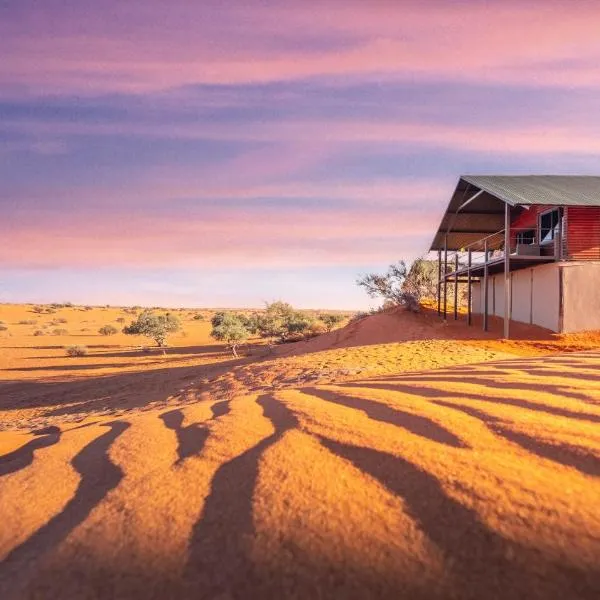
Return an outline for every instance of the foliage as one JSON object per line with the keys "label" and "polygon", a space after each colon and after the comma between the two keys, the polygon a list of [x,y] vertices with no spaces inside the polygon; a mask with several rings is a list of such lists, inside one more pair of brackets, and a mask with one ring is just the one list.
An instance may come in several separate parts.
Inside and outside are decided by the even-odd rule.
{"label": "foliage", "polygon": [[0,324],[0,331],[6,331],[8,330],[8,326],[4,325],[5,324]]}
{"label": "foliage", "polygon": [[109,324],[102,326],[98,331],[98,333],[105,336],[114,335],[118,333],[118,329],[114,326],[110,324]]}
{"label": "foliage", "polygon": [[61,328],[57,328],[52,331],[52,333],[53,335],[58,336],[68,335],[68,330],[66,329]]}
{"label": "foliage", "polygon": [[437,279],[436,262],[417,258],[408,270],[405,262],[401,260],[395,264],[389,265],[388,270],[382,274],[371,273],[358,279],[357,284],[365,289],[370,298],[380,297],[384,302],[384,306],[401,305],[412,311],[417,312],[420,308],[420,302],[423,298],[436,297]]}
{"label": "foliage", "polygon": [[250,335],[250,331],[247,327],[247,318],[243,315],[237,313],[229,312],[226,313],[223,312],[215,314],[211,320],[212,327],[211,336],[217,340],[226,342],[230,348],[234,356],[238,358],[237,350],[238,346],[243,342],[247,340]]}
{"label": "foliage", "polygon": [[204,315],[200,313],[193,315],[193,320],[202,321],[204,320]]}
{"label": "foliage", "polygon": [[37,324],[37,320],[21,320],[17,323],[20,325],[33,325]]}
{"label": "foliage", "polygon": [[329,332],[337,325],[344,321],[345,317],[339,314],[319,314],[319,320],[323,322],[328,332]]}
{"label": "foliage", "polygon": [[294,310],[290,304],[281,301],[277,301],[266,305],[265,311],[258,316],[257,323],[258,333],[263,337],[273,339],[277,338],[284,340],[288,331],[286,324],[293,318]]}
{"label": "foliage", "polygon": [[289,341],[300,339],[310,333],[311,328],[316,319],[313,316],[296,310],[288,303],[277,301],[266,305],[264,313],[252,316],[250,321],[254,320],[255,326],[257,331],[261,336],[272,340]]}
{"label": "foliage", "polygon": [[180,323],[178,318],[172,314],[167,312],[163,315],[157,315],[150,310],[144,310],[130,325],[123,328],[123,333],[130,335],[142,335],[153,339],[160,348],[165,346],[168,335],[177,331],[180,329]]}
{"label": "foliage", "polygon": [[46,333],[42,330],[38,330],[40,329],[33,331],[33,336],[44,336],[45,334]]}
{"label": "foliage", "polygon": [[66,354],[69,356],[74,357],[84,356],[88,354],[88,349],[86,346],[78,345],[70,346],[65,347]]}
{"label": "foliage", "polygon": [[412,263],[403,286],[404,291],[414,294],[419,300],[426,299],[437,299],[438,267],[437,261],[425,260],[427,259],[419,258]]}
{"label": "foliage", "polygon": [[125,318],[121,317],[120,317],[116,319],[116,322],[120,323],[124,323],[125,322]]}

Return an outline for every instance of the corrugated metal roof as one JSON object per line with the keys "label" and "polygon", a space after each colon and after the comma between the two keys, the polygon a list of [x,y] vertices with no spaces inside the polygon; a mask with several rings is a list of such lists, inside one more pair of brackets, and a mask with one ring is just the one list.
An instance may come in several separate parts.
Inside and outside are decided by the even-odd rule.
{"label": "corrugated metal roof", "polygon": [[456,250],[475,242],[491,232],[501,230],[504,222],[504,204],[514,207],[520,206],[543,205],[593,207],[600,207],[600,176],[523,175],[519,176],[473,175],[462,175],[459,180],[429,250],[444,249],[446,241],[448,249]]}
{"label": "corrugated metal roof", "polygon": [[480,176],[464,175],[462,179],[512,205],[550,205],[573,206],[600,206],[600,176],[559,176],[551,175],[503,176]]}

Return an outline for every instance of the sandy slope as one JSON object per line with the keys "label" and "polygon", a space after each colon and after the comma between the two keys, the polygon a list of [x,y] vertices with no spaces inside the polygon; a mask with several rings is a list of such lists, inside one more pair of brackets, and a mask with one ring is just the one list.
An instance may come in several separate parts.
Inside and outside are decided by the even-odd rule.
{"label": "sandy slope", "polygon": [[0,503],[4,525],[0,530],[0,598],[561,598],[597,598],[600,590],[600,350],[540,357],[547,348],[592,346],[595,338],[560,340],[539,332],[538,338],[507,345],[422,316],[382,315],[316,340],[280,348],[263,360],[127,368],[124,373],[93,373],[5,383],[0,404],[5,431],[0,432]]}

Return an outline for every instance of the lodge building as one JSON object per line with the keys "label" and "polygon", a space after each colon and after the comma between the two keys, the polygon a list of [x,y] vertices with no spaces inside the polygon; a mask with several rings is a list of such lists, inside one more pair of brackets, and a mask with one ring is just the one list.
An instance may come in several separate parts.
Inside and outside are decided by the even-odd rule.
{"label": "lodge building", "polygon": [[458,285],[452,286],[455,298],[448,300],[448,283],[467,283],[467,321],[471,325],[473,313],[482,315],[483,328],[487,330],[490,314],[504,318],[504,336],[509,337],[511,320],[538,325],[556,332],[571,332],[600,329],[600,176],[475,176],[465,175],[460,178],[429,249],[438,253],[438,312],[446,318],[449,302],[456,319]]}

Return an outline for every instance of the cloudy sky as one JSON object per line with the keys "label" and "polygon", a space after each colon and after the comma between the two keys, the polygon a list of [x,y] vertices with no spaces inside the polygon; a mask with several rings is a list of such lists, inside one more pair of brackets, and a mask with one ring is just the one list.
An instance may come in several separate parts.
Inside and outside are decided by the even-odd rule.
{"label": "cloudy sky", "polygon": [[401,258],[411,259],[425,252],[460,173],[600,173],[600,3],[579,1],[341,1],[297,2],[239,1],[0,0],[0,301],[59,301],[200,306],[255,306],[278,297],[304,307],[360,308],[372,304],[354,284],[356,277]]}

